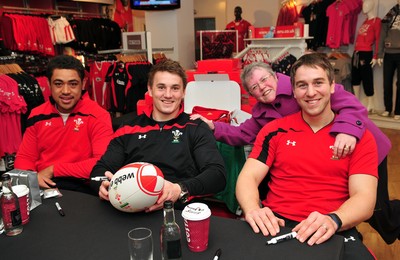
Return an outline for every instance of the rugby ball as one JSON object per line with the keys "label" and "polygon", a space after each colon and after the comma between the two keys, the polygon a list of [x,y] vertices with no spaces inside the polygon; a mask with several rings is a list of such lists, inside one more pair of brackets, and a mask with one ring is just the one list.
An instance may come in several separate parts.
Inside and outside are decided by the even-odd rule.
{"label": "rugby ball", "polygon": [[112,205],[118,210],[126,212],[137,212],[142,211],[146,208],[155,204],[162,192],[164,184],[164,177],[162,171],[156,166],[152,164],[144,162],[134,162],[124,166],[116,172],[110,181],[109,190],[109,199]]}

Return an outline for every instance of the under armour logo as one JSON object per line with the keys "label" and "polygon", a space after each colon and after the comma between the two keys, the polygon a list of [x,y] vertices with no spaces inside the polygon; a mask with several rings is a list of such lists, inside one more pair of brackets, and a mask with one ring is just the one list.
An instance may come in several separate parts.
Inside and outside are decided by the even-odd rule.
{"label": "under armour logo", "polygon": [[142,135],[139,135],[138,137],[139,141],[141,139],[145,139],[146,138],[146,134]]}
{"label": "under armour logo", "polygon": [[348,237],[350,238],[344,238],[344,241],[345,243],[351,240],[352,241],[356,241],[354,237],[352,236]]}
{"label": "under armour logo", "polygon": [[290,145],[295,146],[296,145],[296,141],[293,141],[287,140],[287,145],[289,146]]}
{"label": "under armour logo", "polygon": [[45,122],[45,126],[51,126],[51,122]]}

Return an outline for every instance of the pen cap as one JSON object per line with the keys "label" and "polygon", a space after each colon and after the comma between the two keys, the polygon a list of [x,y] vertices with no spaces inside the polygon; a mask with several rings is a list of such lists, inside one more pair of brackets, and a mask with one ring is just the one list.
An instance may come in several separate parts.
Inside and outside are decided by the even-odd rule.
{"label": "pen cap", "polygon": [[192,203],[187,205],[182,212],[182,216],[184,219],[184,223],[186,238],[188,245],[189,249],[194,252],[201,252],[207,249],[208,245],[209,229],[211,211],[206,204],[202,203]]}

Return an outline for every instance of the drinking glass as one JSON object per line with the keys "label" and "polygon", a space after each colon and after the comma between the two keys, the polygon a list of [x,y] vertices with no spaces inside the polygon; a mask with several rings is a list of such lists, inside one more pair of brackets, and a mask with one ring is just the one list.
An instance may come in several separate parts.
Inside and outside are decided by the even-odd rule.
{"label": "drinking glass", "polygon": [[153,247],[152,232],[150,229],[142,227],[141,227],[130,230],[128,233],[129,251],[131,260],[153,260]]}

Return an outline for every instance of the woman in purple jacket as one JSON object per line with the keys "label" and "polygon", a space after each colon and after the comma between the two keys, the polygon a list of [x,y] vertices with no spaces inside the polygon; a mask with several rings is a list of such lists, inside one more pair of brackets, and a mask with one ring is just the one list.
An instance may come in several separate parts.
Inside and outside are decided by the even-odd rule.
{"label": "woman in purple jacket", "polygon": [[[378,145],[379,173],[379,179],[376,209],[373,216],[369,221],[370,225],[379,232],[386,243],[390,244],[400,237],[400,200],[389,201],[387,182],[387,156],[391,148],[391,142],[369,118],[366,109],[353,94],[344,90],[343,86],[336,84],[334,93],[331,98],[332,109],[337,115],[330,132],[337,137],[333,149],[333,156],[340,158],[344,157],[353,152],[357,141],[364,133],[366,128],[373,134]],[[264,125],[273,120],[296,112],[300,109],[293,95],[290,77],[273,71],[269,65],[260,62],[247,65],[243,70],[241,77],[242,83],[247,92],[258,101],[252,109],[252,116],[238,126],[234,126],[221,122],[213,122],[199,115],[193,115],[192,118],[200,118],[207,123],[213,131],[217,140],[233,146],[252,145],[258,133]]]}

